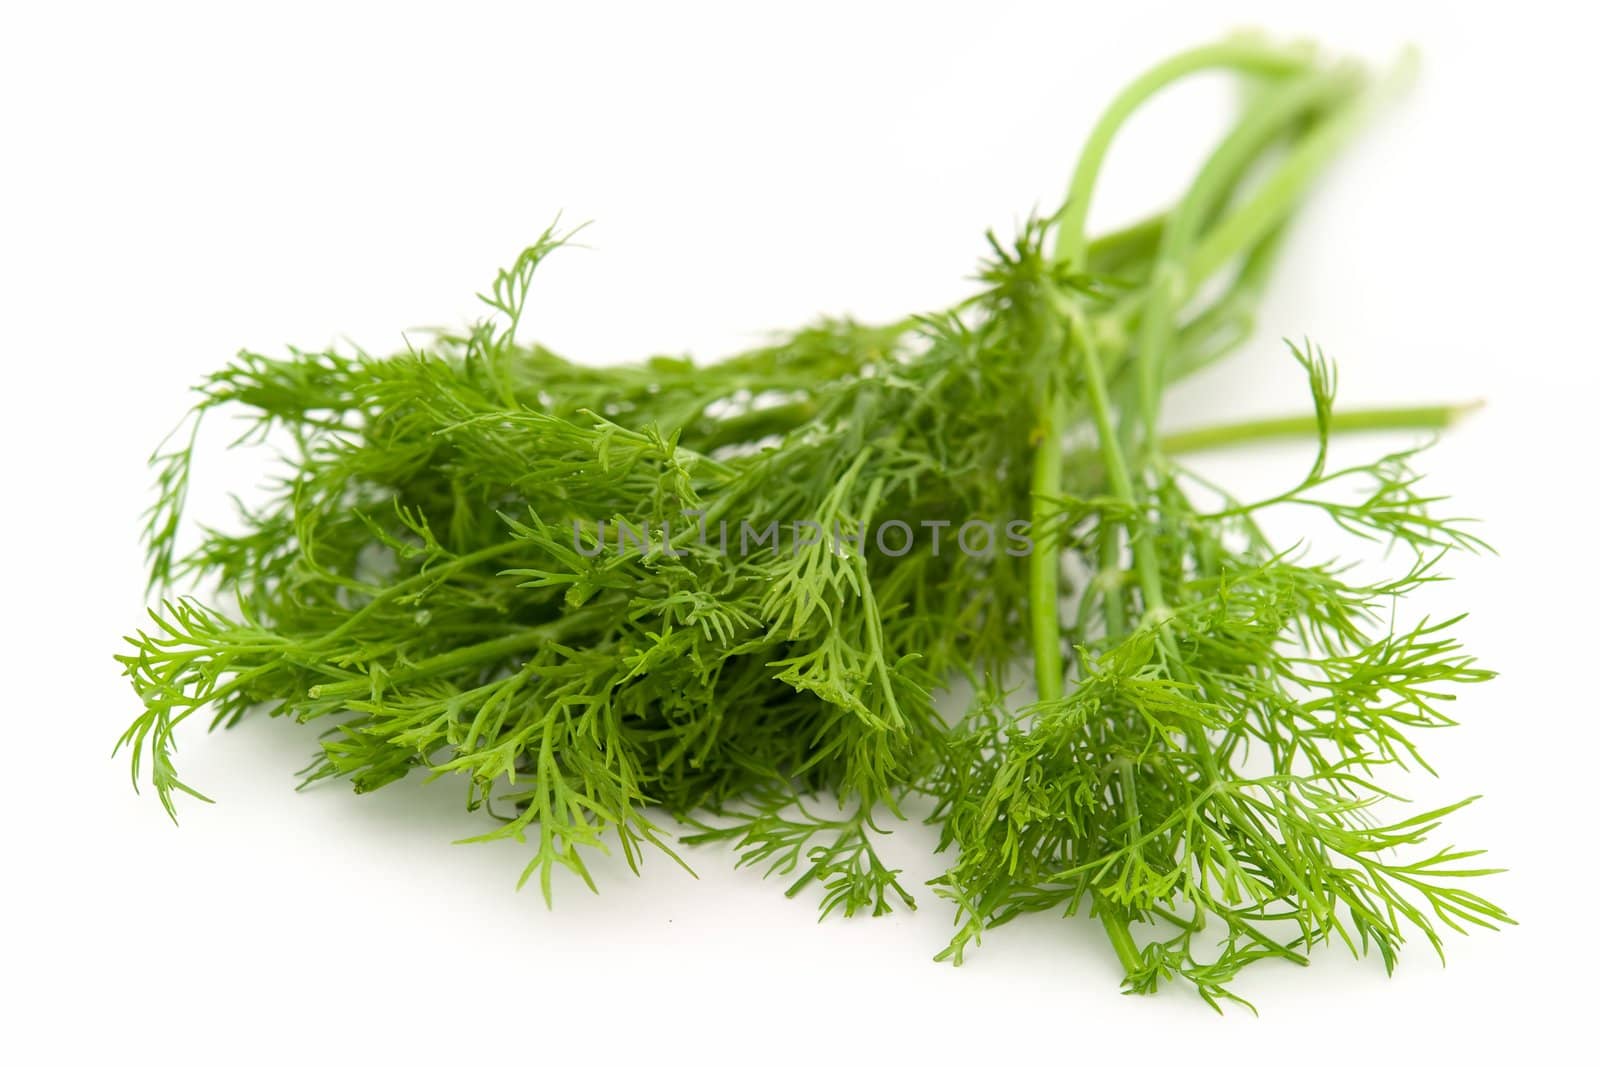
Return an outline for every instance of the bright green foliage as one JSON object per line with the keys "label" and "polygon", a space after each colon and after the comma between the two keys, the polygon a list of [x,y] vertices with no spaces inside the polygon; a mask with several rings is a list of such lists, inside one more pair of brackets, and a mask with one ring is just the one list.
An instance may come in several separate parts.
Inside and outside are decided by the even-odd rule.
{"label": "bright green foliage", "polygon": [[[120,658],[146,708],[122,739],[171,811],[173,730],[197,710],[228,724],[258,708],[319,727],[322,749],[306,780],[340,777],[367,792],[410,774],[457,775],[492,822],[484,837],[534,841],[528,869],[549,899],[557,865],[588,881],[585,850],[615,845],[635,867],[645,847],[728,839],[751,865],[823,887],[822,911],[882,913],[913,898],[874,844],[909,795],[927,795],[952,865],[936,886],[959,913],[948,956],[958,962],[986,928],[1040,908],[1099,915],[1137,992],[1182,976],[1215,1005],[1241,966],[1336,940],[1392,963],[1406,935],[1510,921],[1461,883],[1474,853],[1422,844],[1453,808],[1401,816],[1378,779],[1389,767],[1423,766],[1417,732],[1451,723],[1441,709],[1456,686],[1489,677],[1458,649],[1449,622],[1394,623],[1395,601],[1435,578],[1441,557],[1482,545],[1419,487],[1410,450],[1343,470],[1329,467],[1329,436],[1338,429],[1444,425],[1450,408],[1335,415],[1333,371],[1309,345],[1292,350],[1311,380],[1312,416],[1193,432],[1165,447],[1156,432],[1164,386],[1222,357],[1244,338],[1290,211],[1378,92],[1360,71],[1299,50],[1232,40],[1176,57],[1131,85],[1092,134],[1062,211],[991,247],[976,295],[957,308],[880,327],[828,320],[717,364],[662,358],[631,367],[585,368],[516,338],[534,272],[563,238],[549,231],[494,281],[484,322],[389,359],[294,351],[279,360],[246,352],[207,380],[181,446],[157,456],[160,497],[147,526],[153,587],[196,580],[218,589],[224,610],[167,598]],[[1092,243],[1082,233],[1097,172],[1117,129],[1150,95],[1191,73],[1237,70],[1249,88],[1240,119],[1176,206]],[[199,417],[217,406],[245,410],[255,421],[243,442],[288,442],[271,499],[180,555],[175,548]],[[1301,431],[1321,444],[1301,485],[1249,504],[1199,480],[1173,458],[1181,446],[1231,443]],[[1374,581],[1301,548],[1273,547],[1256,521],[1266,508],[1317,514],[1410,558],[1398,576]],[[963,522],[1030,520],[1033,553],[953,551]],[[903,555],[877,549],[869,531],[892,518],[920,532]],[[966,713],[948,720],[935,698],[959,679],[976,694]],[[616,550],[624,528],[649,529],[647,546]],[[777,523],[775,551],[737,545]],[[1032,664],[1034,699],[1018,699],[1016,671]],[[813,543],[796,547],[796,522],[815,523]]]}

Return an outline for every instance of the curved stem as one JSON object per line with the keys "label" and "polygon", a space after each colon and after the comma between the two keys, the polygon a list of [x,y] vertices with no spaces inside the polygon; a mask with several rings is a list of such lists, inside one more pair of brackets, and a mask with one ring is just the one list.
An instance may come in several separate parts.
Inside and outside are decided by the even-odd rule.
{"label": "curved stem", "polygon": [[1147,440],[1153,442],[1168,354],[1175,331],[1177,307],[1193,288],[1184,275],[1184,259],[1201,226],[1263,150],[1308,113],[1351,96],[1362,82],[1356,69],[1347,67],[1305,74],[1254,105],[1207,160],[1192,185],[1170,217],[1158,249],[1148,297],[1141,316],[1138,349],[1139,410]]}
{"label": "curved stem", "polygon": [[1275,48],[1255,41],[1240,39],[1204,46],[1175,56],[1147,71],[1118,95],[1094,127],[1079,157],[1061,214],[1054,257],[1059,262],[1082,263],[1086,248],[1086,223],[1093,189],[1111,144],[1121,127],[1142,104],[1168,85],[1204,70],[1229,69],[1268,75],[1291,74],[1306,68],[1310,54],[1304,50]]}
{"label": "curved stem", "polygon": [[[1095,125],[1079,158],[1058,223],[1054,260],[1081,269],[1087,266],[1086,222],[1094,187],[1114,137],[1134,112],[1163,88],[1191,74],[1210,69],[1231,69],[1276,76],[1302,74],[1286,92],[1273,94],[1251,109],[1208,161],[1176,210],[1159,225],[1134,229],[1134,244],[1156,243],[1155,260],[1146,283],[1151,295],[1139,309],[1140,343],[1136,350],[1137,410],[1144,420],[1140,440],[1152,449],[1167,352],[1176,335],[1176,311],[1211,273],[1238,255],[1270,239],[1306,184],[1354,125],[1349,105],[1306,135],[1264,185],[1244,206],[1225,217],[1191,253],[1197,235],[1262,150],[1310,111],[1354,92],[1349,72],[1313,73],[1309,53],[1276,49],[1248,41],[1233,41],[1191,50],[1152,68],[1120,94]],[[1166,613],[1160,561],[1141,516],[1145,506],[1143,486],[1136,483],[1119,433],[1134,428],[1133,415],[1119,428],[1094,330],[1079,302],[1058,291],[1053,297],[1077,344],[1090,413],[1097,432],[1111,492],[1134,511],[1126,530],[1148,623]],[[1030,566],[1030,618],[1038,689],[1041,700],[1059,699],[1064,685],[1060,659],[1059,570],[1053,534],[1036,547]],[[1058,384],[1054,382],[1041,404],[1041,436],[1032,481],[1035,524],[1051,497],[1059,492],[1065,411]],[[1127,973],[1135,974],[1141,963],[1125,915],[1096,896],[1101,919]],[[1102,531],[1102,568],[1109,574],[1122,563],[1118,529],[1109,524]],[[1205,775],[1217,780],[1216,758],[1202,730],[1188,731]],[[1121,628],[1120,581],[1104,593],[1109,623]],[[1169,631],[1161,628],[1162,644],[1176,675],[1183,669]]]}
{"label": "curved stem", "polygon": [[1195,286],[1224,264],[1277,228],[1298,202],[1310,184],[1351,137],[1360,129],[1378,103],[1392,94],[1411,77],[1412,64],[1403,62],[1381,83],[1365,92],[1305,137],[1244,206],[1231,213],[1199,243],[1186,262],[1186,273]]}

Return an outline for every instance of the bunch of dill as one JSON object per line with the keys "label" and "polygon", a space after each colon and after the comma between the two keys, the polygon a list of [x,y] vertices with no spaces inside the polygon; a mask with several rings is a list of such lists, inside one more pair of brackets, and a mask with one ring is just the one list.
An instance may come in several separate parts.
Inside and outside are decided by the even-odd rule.
{"label": "bunch of dill", "polygon": [[[170,762],[175,728],[197,711],[227,725],[258,709],[318,728],[321,750],[306,779],[343,778],[367,792],[418,771],[460,777],[491,838],[532,839],[529,867],[548,900],[558,865],[588,881],[584,852],[614,843],[636,867],[645,848],[726,838],[753,862],[823,886],[822,911],[882,913],[913,898],[874,847],[885,816],[921,794],[953,859],[936,890],[956,906],[955,962],[984,929],[1034,909],[1091,910],[1103,923],[1134,991],[1182,976],[1215,1005],[1242,966],[1336,940],[1392,963],[1405,935],[1510,921],[1462,883],[1474,852],[1415,849],[1451,809],[1380,820],[1379,768],[1422,764],[1414,734],[1444,724],[1452,687],[1489,677],[1458,649],[1448,621],[1396,627],[1389,606],[1435,576],[1442,556],[1482,546],[1459,522],[1437,517],[1403,451],[1354,468],[1329,468],[1328,439],[1335,430],[1445,426],[1449,407],[1335,414],[1333,371],[1311,346],[1293,348],[1310,381],[1310,415],[1159,436],[1163,390],[1243,341],[1293,208],[1381,91],[1362,69],[1300,49],[1238,38],[1175,56],[1129,85],[1091,132],[1061,211],[992,246],[977,294],[953,309],[882,326],[828,320],[716,364],[673,359],[603,369],[578,366],[516,336],[535,271],[564,238],[550,230],[494,280],[484,322],[387,359],[296,351],[277,359],[246,352],[208,379],[178,445],[156,455],[160,494],[146,529],[153,587],[204,582],[226,610],[170,594],[119,659],[145,707],[121,740],[170,811],[182,783]],[[1089,241],[1084,225],[1101,164],[1119,128],[1153,94],[1195,73],[1235,71],[1248,88],[1239,117],[1175,206],[1132,227]],[[175,548],[200,416],[232,407],[291,444],[269,501],[180,555]],[[1269,500],[1241,501],[1190,473],[1176,458],[1190,449],[1300,433],[1320,443],[1303,481]],[[1335,562],[1273,546],[1257,523],[1266,508],[1321,511],[1345,530],[1410,551],[1398,575],[1360,583]],[[959,678],[975,696],[952,722],[935,699]],[[1018,693],[1017,668],[1032,668],[1032,694]]]}

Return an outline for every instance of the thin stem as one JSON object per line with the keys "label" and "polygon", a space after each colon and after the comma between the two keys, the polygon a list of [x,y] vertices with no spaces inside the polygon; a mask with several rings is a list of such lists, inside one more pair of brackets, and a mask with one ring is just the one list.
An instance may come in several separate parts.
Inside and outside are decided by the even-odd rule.
{"label": "thin stem", "polygon": [[1054,257],[1059,262],[1083,263],[1086,247],[1086,223],[1093,191],[1108,150],[1120,129],[1138,108],[1162,89],[1194,73],[1216,69],[1230,69],[1266,75],[1291,74],[1305,69],[1310,58],[1304,50],[1275,48],[1255,41],[1239,39],[1201,47],[1178,55],[1154,67],[1128,86],[1111,104],[1094,127],[1080,155],[1061,214]]}
{"label": "thin stem", "polygon": [[[610,608],[596,604],[543,625],[533,626],[503,637],[454,649],[389,672],[384,681],[389,684],[406,683],[497,660],[549,644],[592,619],[602,618]],[[378,679],[368,676],[343,681],[321,684],[311,688],[308,694],[311,699],[358,697],[379,688]]]}
{"label": "thin stem", "polygon": [[1061,648],[1058,534],[1059,520],[1048,513],[1061,493],[1063,469],[1063,435],[1065,419],[1065,406],[1059,388],[1054,388],[1045,406],[1039,440],[1034,457],[1032,484],[1031,528],[1036,532],[1036,544],[1029,558],[1029,597],[1030,633],[1034,662],[1037,693],[1041,700],[1056,700],[1062,697],[1064,689],[1064,672]]}
{"label": "thin stem", "polygon": [[1214,271],[1278,227],[1326,165],[1367,120],[1376,105],[1409,80],[1413,65],[1407,61],[1396,68],[1382,83],[1365,92],[1305,137],[1244,206],[1233,212],[1206,235],[1186,262],[1186,275],[1195,288]]}
{"label": "thin stem", "polygon": [[1176,348],[1167,370],[1167,381],[1176,381],[1196,373],[1232,352],[1254,332],[1255,315],[1272,269],[1283,245],[1285,226],[1281,226],[1268,234],[1245,254],[1225,294],[1179,328],[1176,339]]}
{"label": "thin stem", "polygon": [[1167,219],[1166,213],[1161,213],[1095,238],[1089,242],[1087,249],[1087,269],[1091,274],[1117,276],[1123,274],[1127,269],[1152,256],[1159,245]]}
{"label": "thin stem", "polygon": [[1157,253],[1149,295],[1141,318],[1138,350],[1140,413],[1145,425],[1146,441],[1153,441],[1167,359],[1176,328],[1176,311],[1193,286],[1184,276],[1183,262],[1199,229],[1262,151],[1310,112],[1351,96],[1362,83],[1357,70],[1348,67],[1310,73],[1294,79],[1281,92],[1270,94],[1250,109],[1204,164],[1190,188],[1170,216]]}
{"label": "thin stem", "polygon": [[1104,899],[1096,899],[1096,909],[1125,974],[1130,977],[1143,968],[1142,960],[1138,949],[1133,939],[1127,919],[1117,912]]}
{"label": "thin stem", "polygon": [[[1315,436],[1319,432],[1316,416],[1303,415],[1267,418],[1174,432],[1160,437],[1161,452],[1171,455],[1238,446],[1273,439]],[[1352,433],[1381,431],[1440,430],[1446,429],[1482,406],[1481,400],[1465,404],[1404,407],[1333,412],[1328,429],[1332,433]]]}

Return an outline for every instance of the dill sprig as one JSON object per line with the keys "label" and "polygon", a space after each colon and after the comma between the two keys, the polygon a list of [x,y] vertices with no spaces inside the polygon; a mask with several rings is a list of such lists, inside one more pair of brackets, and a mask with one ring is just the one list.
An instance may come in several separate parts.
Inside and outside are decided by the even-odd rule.
{"label": "dill sprig", "polygon": [[[879,326],[827,319],[717,363],[671,358],[595,369],[517,338],[535,273],[569,235],[550,229],[492,281],[482,321],[387,358],[292,350],[281,358],[245,352],[203,382],[191,418],[155,456],[158,496],[144,530],[157,606],[119,659],[145,707],[121,740],[170,813],[179,791],[204,799],[173,768],[174,731],[196,712],[226,726],[260,710],[317,727],[321,741],[305,782],[341,777],[366,792],[412,774],[460,777],[491,838],[523,840],[547,902],[558,866],[591,885],[586,856],[615,847],[636,870],[646,851],[725,840],[747,864],[821,890],[824,915],[914,905],[875,843],[912,795],[929,796],[950,867],[934,886],[958,911],[946,957],[958,963],[986,929],[1037,909],[1098,915],[1135,992],[1181,977],[1217,1006],[1244,965],[1267,958],[1304,962],[1311,947],[1334,941],[1393,966],[1405,937],[1511,921],[1461,880],[1485,873],[1471,852],[1426,844],[1458,804],[1406,816],[1380,776],[1424,763],[1417,734],[1444,725],[1455,688],[1490,676],[1457,646],[1453,619],[1398,623],[1396,602],[1438,577],[1448,555],[1485,546],[1419,482],[1414,448],[1345,468],[1330,465],[1330,436],[1344,429],[1441,428],[1461,409],[1439,406],[1336,414],[1334,370],[1310,343],[1289,348],[1309,378],[1311,414],[1160,435],[1165,387],[1223,357],[1246,337],[1286,225],[1308,186],[1384,91],[1366,72],[1303,49],[1238,38],[1178,55],[1131,83],[1092,131],[1060,211],[990,243],[975,295],[956,307]],[[1248,86],[1240,116],[1175,206],[1094,241],[1084,229],[1099,170],[1120,128],[1150,97],[1193,74],[1235,71]],[[242,447],[270,442],[283,454],[267,499],[179,553],[183,508],[201,420],[221,407],[246,413]],[[1240,501],[1183,465],[1185,450],[1292,434],[1318,442],[1306,477],[1267,500]],[[1258,521],[1269,510],[1315,514],[1407,561],[1398,575],[1371,580],[1303,545],[1275,546]],[[950,550],[968,520],[1025,520],[1027,552]],[[975,697],[953,722],[938,698],[960,679]],[[938,536],[871,545],[884,522]],[[1016,672],[1031,666],[1033,699],[1018,699]],[[173,591],[181,581],[214,591],[209,603]]]}

